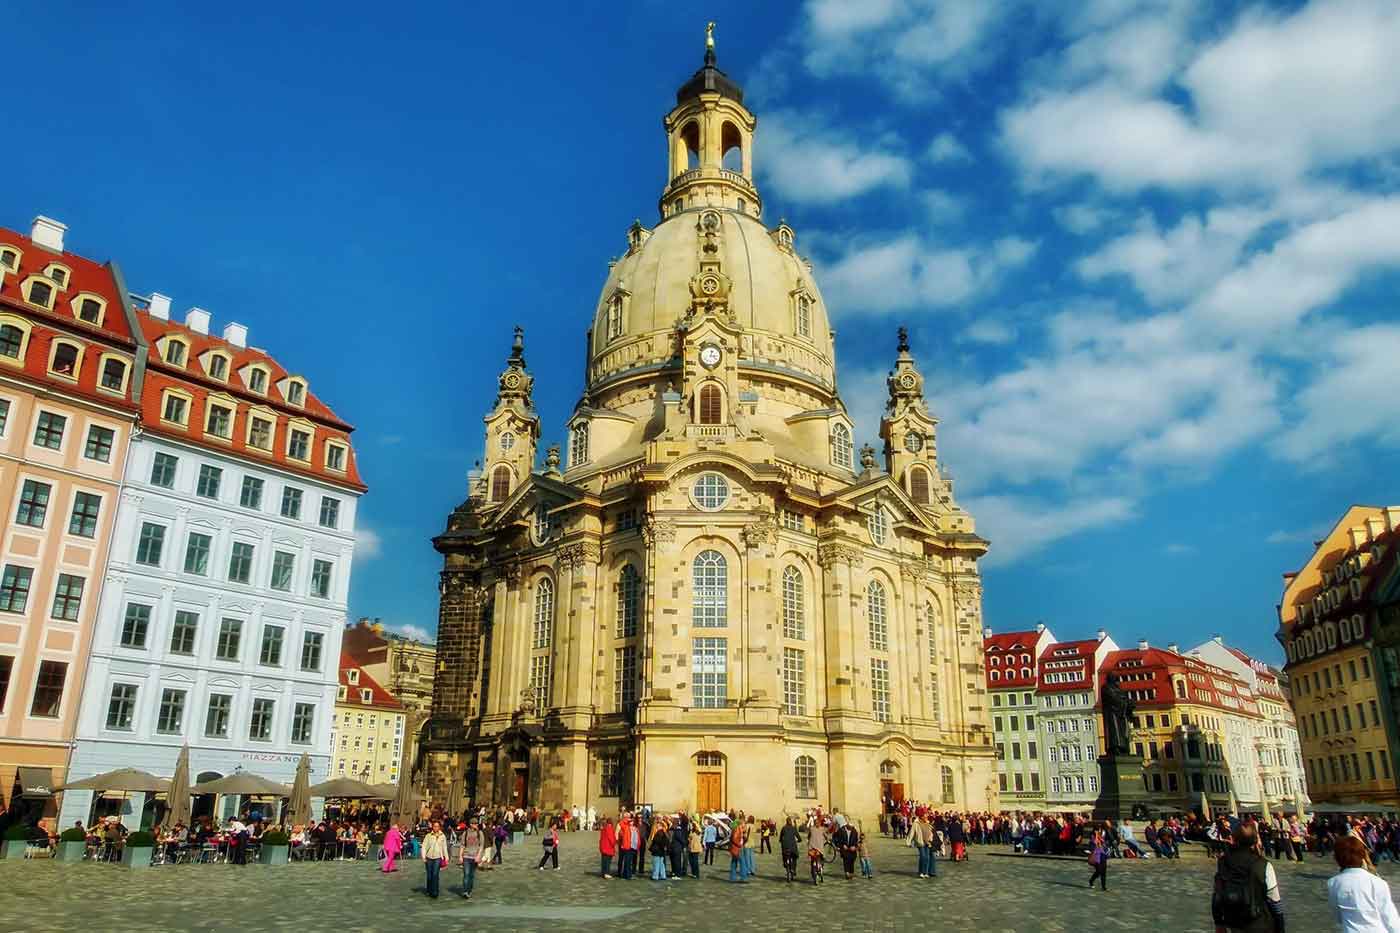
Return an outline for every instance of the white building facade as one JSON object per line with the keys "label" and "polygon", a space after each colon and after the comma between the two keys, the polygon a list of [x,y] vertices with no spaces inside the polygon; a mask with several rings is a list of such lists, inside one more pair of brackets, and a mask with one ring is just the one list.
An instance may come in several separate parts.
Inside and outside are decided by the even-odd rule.
{"label": "white building facade", "polygon": [[[245,771],[290,784],[302,753],[310,755],[312,783],[330,777],[330,741],[353,555],[357,499],[363,490],[347,462],[349,447],[332,458],[346,469],[343,484],[312,468],[295,468],[304,454],[295,416],[288,425],[266,402],[246,409],[223,393],[203,401],[173,381],[148,383],[146,408],[160,404],[159,431],[144,431],[132,442],[83,694],[69,773],[70,781],[128,766],[170,777],[182,746],[189,745],[191,783]],[[141,795],[95,807],[92,792],[71,791],[63,797],[60,826],[117,811],[132,828],[151,821],[151,808]],[[261,450],[259,419],[272,423],[264,456],[179,437],[181,423],[166,418],[171,393],[195,396],[183,420],[195,436],[225,425]],[[239,799],[225,796],[211,815],[222,820],[237,810]],[[285,437],[298,456],[282,464],[271,453]],[[225,418],[213,410],[226,398],[234,413]],[[209,799],[196,801],[195,816],[217,805]],[[215,368],[235,382],[237,370],[226,364]],[[321,426],[311,427],[313,440],[325,441]]]}

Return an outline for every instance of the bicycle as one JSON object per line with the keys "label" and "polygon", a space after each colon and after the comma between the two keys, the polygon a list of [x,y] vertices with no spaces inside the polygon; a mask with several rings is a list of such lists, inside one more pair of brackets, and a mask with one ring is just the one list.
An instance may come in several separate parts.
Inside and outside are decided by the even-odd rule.
{"label": "bicycle", "polygon": [[809,849],[809,857],[811,864],[810,868],[813,884],[818,885],[823,883],[823,871],[824,855],[822,851],[815,849]]}

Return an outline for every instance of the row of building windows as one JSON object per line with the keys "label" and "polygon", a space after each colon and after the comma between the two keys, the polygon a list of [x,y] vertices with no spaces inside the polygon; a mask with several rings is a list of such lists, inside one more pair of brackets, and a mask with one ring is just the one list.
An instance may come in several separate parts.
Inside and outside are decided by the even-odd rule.
{"label": "row of building windows", "polygon": [[[1020,679],[1029,679],[1034,676],[1034,672],[1030,667],[1020,668],[1019,675]],[[999,682],[1002,678],[1003,671],[997,670],[991,670],[989,673],[989,679],[993,682]],[[1005,671],[1005,677],[1009,680],[1018,676],[1018,672],[1013,668],[1007,668]]]}
{"label": "row of building windows", "polygon": [[1081,722],[1084,732],[1096,732],[1095,719],[1079,719],[1071,717],[1059,717],[1045,721],[1047,733],[1062,733],[1079,731]]}
{"label": "row of building windows", "polygon": [[[224,488],[224,468],[202,462],[199,467],[195,488],[196,496],[220,502]],[[158,451],[153,457],[150,484],[165,489],[173,489],[177,480],[180,457]],[[266,481],[259,477],[244,474],[238,488],[238,500],[240,507],[261,513],[265,499]],[[304,490],[293,485],[283,485],[277,513],[283,518],[296,521],[302,519]],[[316,523],[321,527],[334,530],[338,528],[341,500],[333,496],[321,495]]]}
{"label": "row of building windows", "polygon": [[[152,522],[143,522],[137,544],[135,563],[159,568],[162,564],[167,533],[166,526]],[[188,534],[183,562],[183,572],[202,577],[210,576],[210,561],[213,544],[212,535],[192,531]],[[256,546],[248,542],[233,541],[231,545],[226,579],[232,583],[251,584],[255,564]],[[267,584],[271,590],[292,592],[296,556],[293,552],[275,550]],[[309,596],[329,600],[332,591],[334,568],[333,561],[313,557]]]}
{"label": "row of building windows", "polygon": [[[1021,718],[1019,715],[1011,715],[1009,718],[1010,731],[1015,732],[1020,730]],[[1028,713],[1025,717],[1025,729],[1032,732],[1035,728],[1035,716]],[[999,732],[1003,731],[1003,716],[994,716],[994,731]]]}
{"label": "row of building windows", "polygon": [[[61,711],[63,694],[69,665],[65,662],[53,660],[41,660],[29,706],[28,716],[38,718],[58,718]],[[0,655],[0,712],[6,711],[14,660],[14,656]]]}
{"label": "row of building windows", "polygon": [[[1350,707],[1346,704],[1321,711],[1298,715],[1298,721],[1302,737],[1315,739],[1333,734],[1349,733],[1354,728],[1380,727],[1379,705],[1377,699],[1370,699],[1365,707],[1360,701]],[[1352,716],[1351,708],[1355,708],[1355,720]],[[1367,708],[1370,714],[1368,723]]]}
{"label": "row of building windows", "polygon": [[[1036,741],[1032,740],[1026,743],[1025,748],[1027,758],[1032,761],[1036,761],[1038,756],[1038,747]],[[1022,760],[1022,743],[1018,741],[1009,743],[1011,754],[1011,760],[1016,761]],[[999,760],[1006,760],[1007,743],[999,742],[996,744],[997,756]],[[1054,750],[1052,746],[1051,761],[1055,761]]]}
{"label": "row of building windows", "polygon": [[1307,772],[1311,786],[1332,785],[1347,783],[1358,783],[1363,781],[1390,780],[1391,770],[1388,752],[1382,751],[1378,753],[1369,750],[1364,752],[1366,769],[1363,777],[1361,753],[1354,752],[1306,760]]}
{"label": "row of building windows", "polygon": [[[1048,762],[1053,763],[1071,763],[1083,761],[1091,762],[1096,760],[1096,743],[1089,743],[1082,746],[1082,760],[1081,756],[1081,746],[1075,744],[1055,745],[1048,746],[1047,750]],[[1032,743],[1031,756],[1034,757],[1034,743]]]}
{"label": "row of building windows", "polygon": [[[41,410],[38,415],[32,442],[35,447],[61,452],[68,425],[68,417],[57,413]],[[98,425],[90,425],[84,444],[83,455],[85,459],[110,464],[117,434],[113,429]],[[12,401],[0,398],[0,438],[6,434]]]}
{"label": "row of building windows", "polygon": [[[117,683],[112,686],[106,718],[106,729],[114,731],[134,731],[140,686],[130,683]],[[188,694],[187,690],[163,687],[156,715],[155,733],[166,735],[184,735]],[[208,738],[230,739],[233,726],[234,694],[211,693],[206,704],[203,735]],[[248,722],[247,739],[256,742],[272,742],[277,702],[273,698],[255,697],[252,701]],[[315,716],[315,703],[296,702],[290,722],[289,739],[294,744],[309,744],[312,740]]]}
{"label": "row of building windows", "polygon": [[[1004,657],[1000,655],[991,655],[988,659],[988,663],[990,667],[994,667],[1003,666],[1003,661],[1005,667],[1014,668],[1018,663],[1016,654],[1009,654]],[[1024,653],[1019,656],[1019,663],[1029,665],[1032,660],[1030,654]]]}
{"label": "row of building windows", "polygon": [[[1013,789],[1017,792],[1027,791],[1026,780],[1026,775],[1020,772],[1014,772],[1010,774],[1003,772],[999,774],[999,788],[1003,793]],[[1041,775],[1037,772],[1029,772],[1029,791],[1038,793],[1041,789]]]}
{"label": "row of building windows", "polygon": [[[27,613],[34,569],[16,564],[6,564],[0,576],[0,612],[23,614]],[[78,622],[86,581],[85,577],[59,572],[56,581],[50,618],[61,621]]]}
{"label": "row of building windows", "polygon": [[[226,441],[232,440],[238,405],[234,399],[215,396],[207,401],[203,430],[206,435]],[[277,415],[269,410],[254,409],[248,413],[244,441],[248,447],[268,453],[273,451]],[[316,427],[309,422],[294,421],[289,424],[283,453],[289,459],[308,466],[311,462]],[[162,395],[161,421],[187,429],[194,397],[183,390],[167,388]],[[324,464],[328,470],[340,473],[347,472],[349,446],[339,439],[329,438],[324,441]]]}
{"label": "row of building windows", "polygon": [[[1325,689],[1331,689],[1334,684],[1339,687],[1345,684],[1342,665],[1338,663],[1329,667],[1325,666],[1302,674],[1294,679],[1294,688],[1300,695],[1307,695]],[[1351,683],[1371,679],[1371,669],[1370,658],[1364,655],[1359,658],[1348,659],[1347,670]]]}
{"label": "row of building windows", "polygon": [[[154,606],[139,602],[130,602],[125,606],[118,642],[121,648],[145,651],[152,641]],[[171,623],[168,654],[178,656],[196,656],[201,628],[200,613],[190,610],[176,610]],[[216,660],[234,663],[241,662],[244,641],[245,621],[237,618],[223,617],[214,636],[214,656]],[[286,626],[266,621],[262,627],[258,651],[258,664],[267,667],[282,667]],[[304,631],[298,659],[298,669],[304,672],[318,672],[322,669],[324,633]]]}
{"label": "row of building windows", "polygon": [[[157,341],[162,360],[168,365],[186,369],[189,353],[189,343],[184,337],[174,334],[167,334]],[[267,396],[271,371],[262,363],[250,363],[243,368],[242,372],[245,388],[257,394]],[[219,381],[227,382],[232,360],[228,353],[215,349],[203,354],[206,374]],[[304,406],[307,395],[307,387],[305,381],[299,377],[288,377],[284,382],[280,392],[287,403],[299,407]]]}
{"label": "row of building windows", "polygon": [[[60,338],[52,341],[47,367],[49,375],[77,384],[81,376],[83,360],[88,348],[78,343]],[[119,396],[125,394],[130,368],[126,359],[111,353],[100,353],[98,361],[97,387],[102,391]],[[27,324],[15,318],[5,318],[0,324],[0,356],[22,364],[26,356],[30,332]],[[89,311],[93,317],[100,317],[105,309],[95,298],[86,298],[79,318],[90,323],[97,323],[82,315]]]}
{"label": "row of building windows", "polygon": [[[1022,706],[1030,707],[1034,706],[1034,694],[1028,692],[1020,694]],[[994,693],[992,696],[994,708],[999,708],[1003,706],[1003,693]],[[1006,695],[1006,707],[1014,707],[1017,694],[1012,693]]]}

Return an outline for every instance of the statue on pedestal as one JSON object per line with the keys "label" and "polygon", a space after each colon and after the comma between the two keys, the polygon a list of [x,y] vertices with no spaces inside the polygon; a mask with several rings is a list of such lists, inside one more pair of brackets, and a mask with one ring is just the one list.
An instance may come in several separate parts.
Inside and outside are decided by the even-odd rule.
{"label": "statue on pedestal", "polygon": [[1119,685],[1119,676],[1111,674],[1107,677],[1101,696],[1105,735],[1105,752],[1108,756],[1130,754],[1131,718],[1135,711],[1135,703]]}

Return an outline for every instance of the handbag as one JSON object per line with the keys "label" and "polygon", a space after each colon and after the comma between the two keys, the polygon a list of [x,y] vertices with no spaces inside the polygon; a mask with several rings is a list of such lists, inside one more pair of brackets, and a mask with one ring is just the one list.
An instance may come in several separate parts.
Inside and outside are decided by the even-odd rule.
{"label": "handbag", "polygon": [[440,869],[441,868],[445,869],[448,864],[448,859],[445,857],[441,857],[439,860]]}

